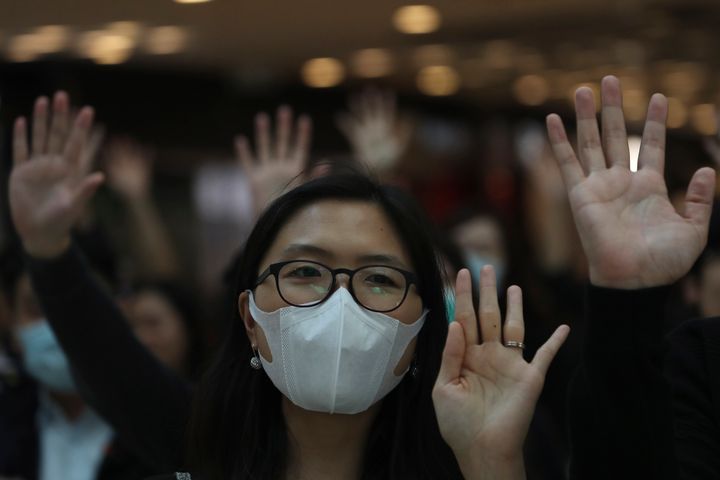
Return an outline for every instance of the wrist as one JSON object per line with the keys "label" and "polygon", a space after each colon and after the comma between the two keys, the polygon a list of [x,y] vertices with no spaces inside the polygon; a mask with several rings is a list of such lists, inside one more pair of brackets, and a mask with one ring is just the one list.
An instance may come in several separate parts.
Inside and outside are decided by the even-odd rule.
{"label": "wrist", "polygon": [[495,455],[485,452],[484,453],[463,455],[455,455],[465,480],[525,480],[526,476],[522,451],[512,455]]}
{"label": "wrist", "polygon": [[665,282],[661,280],[654,281],[648,281],[644,279],[635,277],[610,277],[598,274],[591,266],[589,270],[589,281],[594,286],[604,288],[622,290],[635,290],[662,286],[671,284],[673,282]]}

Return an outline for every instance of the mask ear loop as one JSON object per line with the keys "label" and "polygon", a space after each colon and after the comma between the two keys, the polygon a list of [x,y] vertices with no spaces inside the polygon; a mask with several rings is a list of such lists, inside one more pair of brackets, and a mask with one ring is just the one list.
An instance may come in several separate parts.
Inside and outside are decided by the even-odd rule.
{"label": "mask ear loop", "polygon": [[416,357],[413,357],[413,359],[410,368],[410,374],[413,379],[413,380],[417,380],[420,374],[420,369],[418,366]]}

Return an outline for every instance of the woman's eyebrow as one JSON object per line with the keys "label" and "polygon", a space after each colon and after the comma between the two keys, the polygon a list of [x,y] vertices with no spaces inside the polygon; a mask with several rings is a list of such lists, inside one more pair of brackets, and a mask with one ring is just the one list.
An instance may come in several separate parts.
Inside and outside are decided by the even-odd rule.
{"label": "woman's eyebrow", "polygon": [[387,265],[400,267],[404,269],[408,269],[408,266],[401,260],[396,256],[389,254],[368,254],[357,257],[359,263],[371,263]]}
{"label": "woman's eyebrow", "polygon": [[334,257],[334,254],[328,250],[322,248],[314,245],[308,244],[303,244],[295,243],[287,246],[282,252],[284,256],[291,256],[295,255],[304,254],[319,256],[330,258]]}

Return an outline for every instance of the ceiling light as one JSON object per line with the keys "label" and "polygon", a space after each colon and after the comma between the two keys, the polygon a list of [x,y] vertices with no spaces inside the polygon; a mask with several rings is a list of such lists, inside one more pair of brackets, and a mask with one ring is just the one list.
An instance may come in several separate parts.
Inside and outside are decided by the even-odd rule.
{"label": "ceiling light", "polygon": [[107,24],[106,31],[125,36],[135,40],[139,37],[142,30],[142,26],[139,22],[133,21],[118,21]]}
{"label": "ceiling light", "polygon": [[454,94],[459,90],[460,84],[460,77],[456,70],[447,66],[429,66],[420,70],[417,77],[417,84],[420,91],[428,95],[435,96],[445,96]]}
{"label": "ceiling light", "polygon": [[550,87],[546,79],[540,75],[530,74],[518,78],[513,85],[513,89],[514,95],[518,102],[524,105],[533,106],[537,106],[542,104],[548,99],[550,92]]}
{"label": "ceiling light", "polygon": [[716,109],[714,104],[699,104],[692,107],[690,115],[692,124],[696,131],[702,135],[709,136],[717,134],[718,130],[718,123],[716,113]]}
{"label": "ceiling light", "polygon": [[433,32],[439,28],[441,21],[440,13],[436,8],[426,5],[409,5],[398,8],[395,12],[392,20],[394,25],[400,32],[410,34],[423,34]]}
{"label": "ceiling light", "polygon": [[648,97],[646,92],[641,89],[635,88],[633,89],[626,89],[622,91],[623,101],[623,111],[626,119],[635,122],[642,122],[646,117],[648,102]]}
{"label": "ceiling light", "polygon": [[45,54],[55,53],[63,50],[67,45],[69,38],[69,30],[67,27],[59,25],[47,25],[35,29],[32,35],[35,37],[34,42],[39,52]]}
{"label": "ceiling light", "polygon": [[11,61],[20,62],[27,62],[36,59],[41,53],[37,47],[37,40],[34,34],[23,34],[12,37],[9,42],[7,48],[7,56]]}
{"label": "ceiling light", "polygon": [[175,26],[163,26],[150,29],[147,33],[144,46],[148,53],[160,55],[172,54],[180,52],[185,46],[187,42],[187,32],[183,28]]}
{"label": "ceiling light", "polygon": [[116,64],[124,62],[132,55],[132,51],[135,45],[133,40],[124,35],[117,34],[104,31],[91,31],[85,33],[81,38],[79,44],[79,49],[81,54],[90,58],[98,64]]}
{"label": "ceiling light", "polygon": [[668,128],[682,128],[687,122],[688,116],[688,112],[687,108],[683,102],[677,98],[672,97],[668,97],[668,109],[667,124]]}
{"label": "ceiling light", "polygon": [[345,70],[341,62],[334,58],[326,57],[307,60],[301,70],[301,76],[305,84],[311,87],[320,88],[326,88],[335,86],[343,81],[345,74]]}

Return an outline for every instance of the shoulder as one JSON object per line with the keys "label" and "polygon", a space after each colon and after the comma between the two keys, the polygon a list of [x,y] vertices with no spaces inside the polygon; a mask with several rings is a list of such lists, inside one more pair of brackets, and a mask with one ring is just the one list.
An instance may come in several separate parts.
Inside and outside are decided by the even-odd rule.
{"label": "shoulder", "polygon": [[673,357],[692,357],[705,359],[710,364],[720,364],[720,317],[713,317],[690,320],[683,323],[670,333],[669,337],[670,349]]}
{"label": "shoulder", "polygon": [[666,369],[673,384],[687,386],[692,383],[698,389],[709,395],[713,392],[720,395],[720,317],[713,317],[686,321],[669,334],[669,354],[667,360]]}
{"label": "shoulder", "polygon": [[675,341],[682,342],[686,341],[691,342],[700,342],[713,344],[716,343],[720,344],[720,317],[709,317],[690,320],[684,322],[671,332],[670,337]]}

